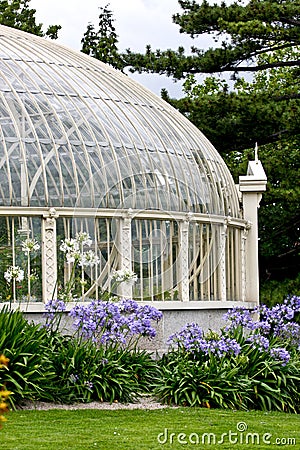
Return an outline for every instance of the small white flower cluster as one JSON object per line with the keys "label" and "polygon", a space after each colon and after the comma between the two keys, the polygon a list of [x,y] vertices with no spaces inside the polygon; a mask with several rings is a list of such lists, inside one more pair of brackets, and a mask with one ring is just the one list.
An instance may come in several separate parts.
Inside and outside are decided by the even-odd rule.
{"label": "small white flower cluster", "polygon": [[92,244],[92,241],[88,233],[84,232],[78,232],[80,233],[76,233],[75,239],[78,243],[80,245],[83,247],[84,246],[88,246],[89,248]]}
{"label": "small white flower cluster", "polygon": [[67,239],[61,242],[60,249],[66,256],[66,260],[69,265],[76,262],[82,267],[92,267],[98,264],[100,261],[99,257],[91,250],[84,252],[83,250],[84,246],[91,247],[92,241],[88,233],[84,232],[81,232],[76,234],[75,238]]}
{"label": "small white flower cluster", "polygon": [[23,281],[24,277],[24,270],[23,270],[18,266],[11,266],[5,271],[4,276],[5,279],[9,285],[14,278],[17,282],[19,282]]}
{"label": "small white flower cluster", "polygon": [[40,246],[38,242],[34,239],[27,238],[26,240],[22,242],[22,251],[27,255],[28,255],[32,252],[39,250]]}
{"label": "small white flower cluster", "polygon": [[119,270],[115,271],[112,277],[115,282],[119,284],[122,283],[127,283],[128,285],[132,285],[136,282],[138,278],[135,272],[134,272],[130,270]]}
{"label": "small white flower cluster", "polygon": [[79,245],[76,239],[71,238],[71,239],[66,238],[64,241],[61,241],[60,250],[65,253],[68,253],[79,252]]}
{"label": "small white flower cluster", "polygon": [[84,267],[92,267],[98,264],[99,264],[100,260],[98,256],[91,250],[88,251],[82,254],[81,257],[79,260],[79,266]]}
{"label": "small white flower cluster", "polygon": [[79,244],[77,240],[73,238],[70,239],[66,238],[65,240],[61,242],[60,249],[66,256],[66,260],[68,264],[75,263],[73,262],[78,261],[81,255],[80,248]]}

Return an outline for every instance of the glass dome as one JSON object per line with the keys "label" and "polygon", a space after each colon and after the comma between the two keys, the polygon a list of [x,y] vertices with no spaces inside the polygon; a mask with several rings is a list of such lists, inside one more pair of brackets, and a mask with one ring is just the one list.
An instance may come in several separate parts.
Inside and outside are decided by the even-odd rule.
{"label": "glass dome", "polygon": [[[0,25],[0,301],[12,300],[46,301],[64,289],[72,269],[60,253],[63,239],[73,239],[81,232],[89,233],[99,264],[88,271],[78,273],[79,285],[72,298],[84,300],[99,298],[102,290],[110,289],[111,273],[116,270],[132,270],[139,276],[135,288],[118,290],[118,295],[132,296],[143,301],[221,301],[246,299],[246,243],[249,228],[241,210],[237,190],[228,168],[216,150],[200,131],[175,109],[127,76],[88,56],[39,37]],[[7,284],[5,274],[9,265],[24,271],[22,283]],[[23,251],[25,245],[35,245],[36,252]]]}
{"label": "glass dome", "polygon": [[41,38],[13,29],[0,26],[0,129],[1,133],[0,186],[0,206],[55,207],[117,208],[195,212],[221,215],[239,216],[238,198],[232,178],[225,164],[215,149],[197,128],[165,102],[125,75],[90,57]]}

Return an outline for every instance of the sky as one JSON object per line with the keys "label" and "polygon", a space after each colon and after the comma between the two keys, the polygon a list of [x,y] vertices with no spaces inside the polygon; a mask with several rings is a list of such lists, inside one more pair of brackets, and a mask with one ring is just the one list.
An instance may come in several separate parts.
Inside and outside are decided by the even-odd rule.
{"label": "sky", "polygon": [[[103,7],[109,3],[115,19],[114,23],[119,41],[119,50],[123,51],[128,48],[134,51],[143,52],[147,44],[151,44],[152,48],[168,49],[169,48],[176,49],[180,46],[184,46],[187,50],[192,44],[202,48],[208,48],[213,42],[204,36],[194,40],[187,36],[179,33],[179,27],[172,22],[172,14],[182,11],[177,0],[31,0],[30,7],[36,9],[37,21],[44,24],[44,30],[51,24],[60,24],[62,28],[59,33],[58,42],[79,51],[81,47],[80,42],[89,22],[95,25],[96,29],[98,25],[99,7]],[[181,82],[174,83],[172,79],[154,74],[148,75],[130,74],[131,77],[159,95],[162,88],[166,88],[172,97],[181,97]]]}

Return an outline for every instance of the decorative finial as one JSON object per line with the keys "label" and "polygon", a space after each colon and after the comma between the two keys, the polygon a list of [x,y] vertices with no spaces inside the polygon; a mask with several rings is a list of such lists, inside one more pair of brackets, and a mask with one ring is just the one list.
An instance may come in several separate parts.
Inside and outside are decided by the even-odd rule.
{"label": "decorative finial", "polygon": [[258,145],[256,141],[255,146],[255,150],[254,148],[255,152],[255,162],[258,162]]}

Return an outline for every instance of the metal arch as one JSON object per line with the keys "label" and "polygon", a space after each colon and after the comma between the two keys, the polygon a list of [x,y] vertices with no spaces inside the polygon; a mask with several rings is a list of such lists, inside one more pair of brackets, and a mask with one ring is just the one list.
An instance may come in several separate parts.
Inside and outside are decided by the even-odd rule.
{"label": "metal arch", "polygon": [[[134,129],[136,134],[144,147],[145,153],[147,156],[150,166],[152,166],[152,171],[154,171],[153,163],[151,159],[147,150],[148,146],[146,143],[144,138],[140,131],[140,129],[136,127],[133,120],[131,120],[129,112],[124,110],[123,106],[125,102],[121,101],[111,100],[111,98],[107,99],[103,99],[109,108],[109,102],[115,107],[110,109],[111,112],[116,119],[120,121],[121,125],[123,126],[124,132],[128,133],[126,128],[126,124],[121,122],[120,118],[117,115],[114,108],[119,109],[125,117],[129,123]],[[140,174],[143,186],[148,197],[147,186],[147,181],[146,177],[145,170],[143,170],[143,165],[141,160],[139,151],[131,135],[130,140],[136,152],[136,157],[140,164]],[[122,87],[116,87],[109,78],[106,82],[111,87],[111,91],[116,92],[122,91]],[[128,175],[134,180],[134,176],[135,171],[131,170],[131,174]],[[159,203],[159,199],[157,194],[157,190],[156,188],[157,203]],[[138,124],[139,119],[136,117],[133,117]],[[154,141],[152,137],[147,136],[150,141]],[[130,163],[131,169],[133,169],[132,165]],[[122,97],[122,95],[119,96]]]}
{"label": "metal arch", "polygon": [[[91,134],[94,138],[95,146],[97,148],[98,152],[97,156],[102,163],[102,167],[105,167],[105,165],[102,154],[100,150],[100,144],[96,137],[95,133],[95,129],[91,126],[91,122],[87,119],[85,123]],[[96,121],[98,118],[93,109],[91,109],[89,104],[86,100],[90,97],[87,94],[86,98],[82,97],[78,97],[89,111],[90,117],[94,117]],[[102,127],[102,131],[103,135],[107,138],[107,143],[112,147],[113,145],[109,136],[107,133],[106,129]],[[104,171],[106,190],[107,193],[108,191],[108,185],[106,173]],[[85,79],[84,81],[82,78],[82,83],[83,83],[87,84]],[[79,73],[81,74],[79,71],[76,75],[77,77]],[[94,178],[95,178],[93,175],[93,181],[95,182]],[[99,126],[101,125],[98,122]],[[77,81],[76,82],[78,85]]]}
{"label": "metal arch", "polygon": [[[7,144],[3,134],[3,130],[1,126],[0,125],[0,129],[1,139],[3,143],[4,153],[3,157],[0,163],[0,170],[4,165],[6,162],[7,171],[8,175],[9,195],[9,203],[11,203],[11,201],[13,193],[12,181],[10,168],[8,151],[7,146]],[[2,100],[1,96],[0,98],[0,102]]]}
{"label": "metal arch", "polygon": [[[149,146],[146,144],[144,136],[146,136],[149,141],[153,143],[153,148],[155,148],[156,152],[155,154],[166,173],[168,172],[165,168],[165,163],[160,154],[159,149],[155,141],[154,137],[159,141],[161,145],[165,150],[166,154],[166,144],[162,141],[155,128],[144,112],[144,99],[140,99],[135,96],[136,89],[138,89],[138,85],[133,84],[130,89],[124,89],[124,84],[119,82],[118,91],[120,94],[120,101],[115,101],[114,103],[122,106],[122,112],[127,120],[133,123],[133,120],[140,126],[137,129],[136,125],[135,128],[143,142],[145,142],[144,147],[144,152],[146,153],[154,174],[156,169],[155,169],[153,164],[151,155],[149,151]],[[156,187],[156,191],[157,205],[160,201],[158,183],[155,177],[154,180]],[[103,74],[103,78],[108,78],[107,83],[111,84],[107,74]],[[146,123],[152,132],[150,134],[145,125]],[[147,108],[147,113],[149,113],[149,108]],[[143,173],[143,168],[141,165],[141,169]],[[130,119],[131,115],[134,120]],[[169,200],[170,198],[170,190],[169,192]],[[117,72],[116,76],[120,75]],[[159,127],[156,122],[157,128]],[[178,187],[177,189],[177,195],[178,193]]]}
{"label": "metal arch", "polygon": [[[8,102],[6,97],[4,98],[4,102],[10,115],[11,121],[13,123],[14,127],[18,140],[16,144],[13,148],[8,154],[15,150],[18,146],[20,153],[20,163],[24,165],[24,180],[21,179],[22,175],[20,170],[19,177],[20,181],[20,185],[21,205],[24,206],[28,206],[29,202],[28,194],[29,192],[29,181],[27,168],[26,161],[26,150],[24,147],[24,143],[22,139],[22,136],[20,132],[18,124],[15,117],[14,112],[11,106]],[[24,188],[26,188],[27,196],[27,205],[22,204],[25,199],[23,195],[23,202],[22,200],[22,180],[24,183]],[[11,161],[9,157],[9,164],[11,164]],[[13,198],[11,198],[12,203]]]}
{"label": "metal arch", "polygon": [[[48,194],[47,181],[43,156],[40,143],[37,135],[35,127],[34,127],[29,113],[23,102],[18,95],[19,102],[22,112],[26,118],[26,121],[29,127],[27,131],[32,132],[35,137],[35,141],[38,157],[39,155],[40,167],[37,167],[37,170],[41,172],[43,177],[44,189],[45,201],[48,205]],[[29,189],[28,193],[29,203],[30,204],[31,195],[36,185],[37,179],[36,180],[35,175],[30,181],[28,177],[28,183]],[[23,136],[24,140],[26,140],[26,136]],[[25,145],[25,151],[27,151],[27,147]],[[26,91],[25,95],[29,94]],[[36,181],[34,182],[35,178]]]}

